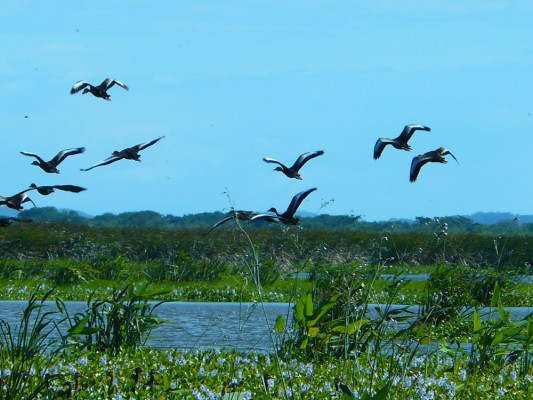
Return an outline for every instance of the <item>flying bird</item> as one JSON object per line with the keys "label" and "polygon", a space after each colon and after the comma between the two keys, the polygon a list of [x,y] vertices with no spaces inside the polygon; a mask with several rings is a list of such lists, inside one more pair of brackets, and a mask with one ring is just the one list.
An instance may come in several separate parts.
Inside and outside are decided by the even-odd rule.
{"label": "flying bird", "polygon": [[7,227],[13,223],[15,221],[17,222],[28,223],[33,221],[31,219],[12,217],[1,217],[0,220],[0,227],[5,228],[3,227]]}
{"label": "flying bird", "polygon": [[25,210],[22,204],[26,202],[31,202],[35,208],[36,207],[35,203],[26,195],[27,190],[26,190],[9,197],[0,196],[0,205],[4,205],[12,209],[19,211],[20,212]]}
{"label": "flying bird", "polygon": [[117,80],[109,78],[106,78],[100,85],[94,86],[87,82],[82,80],[75,83],[71,89],[70,92],[71,95],[77,93],[83,89],[82,94],[90,93],[96,97],[98,97],[111,102],[111,98],[107,91],[116,84],[126,90],[129,90],[129,87],[123,83]]}
{"label": "flying bird", "polygon": [[297,179],[301,180],[302,179],[299,173],[299,171],[305,163],[314,158],[323,155],[325,151],[314,151],[301,154],[291,167],[288,167],[281,162],[275,159],[271,158],[263,158],[263,161],[270,163],[275,163],[280,165],[273,170],[280,171],[288,177]]}
{"label": "flying bird", "polygon": [[24,155],[36,158],[37,160],[32,162],[32,165],[38,166],[43,170],[48,173],[60,173],[57,167],[65,158],[71,155],[80,154],[85,151],[85,147],[80,147],[78,148],[73,148],[60,151],[56,156],[49,161],[46,161],[36,154],[29,152],[23,151],[19,152]]}
{"label": "flying bird", "polygon": [[259,215],[259,213],[251,211],[237,210],[233,210],[228,213],[226,217],[219,221],[210,228],[206,233],[207,234],[209,233],[216,228],[233,219],[236,219],[242,221],[250,221],[254,216]]}
{"label": "flying bird", "polygon": [[85,169],[79,169],[82,171],[88,171],[94,168],[101,166],[107,165],[123,159],[133,160],[141,162],[140,157],[139,151],[143,150],[148,147],[153,145],[166,136],[162,136],[149,142],[140,144],[124,149],[120,151],[114,151],[110,157],[105,160],[90,167]]}
{"label": "flying bird", "polygon": [[458,164],[458,162],[456,158],[450,151],[443,147],[441,147],[436,150],[428,152],[418,156],[414,157],[411,164],[410,175],[410,182],[415,182],[419,174],[420,170],[423,166],[429,162],[447,163],[447,160],[443,157],[446,155],[451,155],[455,160]]}
{"label": "flying bird", "polygon": [[281,214],[274,208],[270,208],[267,213],[260,214],[253,216],[250,220],[250,222],[254,222],[260,220],[265,220],[271,222],[277,219],[282,223],[286,225],[299,225],[300,223],[299,218],[293,216],[304,199],[312,192],[318,189],[312,188],[301,192],[295,195],[292,199],[290,204],[285,212]]}
{"label": "flying bird", "polygon": [[75,193],[78,193],[87,189],[85,188],[74,185],[62,185],[42,186],[38,186],[32,182],[29,189],[24,192],[31,190],[36,190],[42,195],[49,195],[56,190],[67,191]]}
{"label": "flying bird", "polygon": [[374,153],[373,157],[377,160],[381,155],[386,145],[391,144],[394,148],[402,150],[409,151],[412,149],[408,142],[416,130],[431,131],[432,128],[421,125],[415,124],[411,124],[405,126],[402,132],[398,137],[393,139],[385,138],[379,138],[376,143],[374,149]]}

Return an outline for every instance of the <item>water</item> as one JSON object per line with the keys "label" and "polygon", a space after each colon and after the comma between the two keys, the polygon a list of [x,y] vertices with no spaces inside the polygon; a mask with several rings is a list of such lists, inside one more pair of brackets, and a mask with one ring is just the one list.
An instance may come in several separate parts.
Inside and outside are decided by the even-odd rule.
{"label": "water", "polygon": [[[151,335],[148,339],[146,345],[161,349],[172,348],[187,350],[212,348],[223,349],[231,349],[246,351],[254,350],[262,352],[270,352],[275,348],[271,337],[272,329],[278,316],[283,316],[287,320],[290,316],[291,306],[287,303],[226,303],[182,302],[169,302],[162,304],[154,310],[154,315],[168,321],[152,331]],[[20,322],[21,314],[27,305],[27,301],[0,301],[0,318],[9,323],[13,327]],[[69,315],[86,312],[87,302],[65,302]],[[56,311],[55,302],[45,302],[47,311]]]}
{"label": "water", "polygon": [[[277,336],[271,331],[279,314],[287,321],[291,321],[292,306],[288,303],[215,303],[193,302],[167,302],[155,309],[154,315],[169,321],[153,331],[146,344],[158,349],[173,348],[182,350],[213,349],[233,349],[239,351],[248,351],[271,352],[276,344],[272,340]],[[0,318],[13,326],[19,323],[22,311],[27,305],[27,301],[0,301]],[[533,312],[533,307],[512,307],[505,310],[511,312],[511,319],[516,320],[523,319]],[[87,306],[86,302],[65,302],[70,315],[79,312],[85,312]],[[395,317],[409,316],[415,317],[420,307],[414,306],[392,305],[391,310],[407,307],[407,310]],[[496,309],[482,308],[480,312],[482,319],[497,318],[498,314]],[[407,327],[413,320],[398,322],[388,322],[389,328],[400,329]],[[378,319],[377,304],[369,304],[367,318]],[[55,310],[55,302],[46,302],[47,311]],[[465,309],[466,314],[473,312]]]}

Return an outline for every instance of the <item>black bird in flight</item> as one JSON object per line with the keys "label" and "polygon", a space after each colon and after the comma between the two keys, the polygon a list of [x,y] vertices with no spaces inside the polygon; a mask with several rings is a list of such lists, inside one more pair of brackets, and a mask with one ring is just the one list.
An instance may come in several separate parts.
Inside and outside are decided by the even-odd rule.
{"label": "black bird in flight", "polygon": [[78,148],[73,148],[60,151],[56,156],[49,161],[46,161],[36,154],[30,152],[22,151],[20,153],[26,156],[34,157],[38,161],[33,161],[31,164],[40,167],[44,171],[48,173],[60,173],[57,167],[65,158],[71,155],[80,154],[85,151],[85,147],[80,147]]}
{"label": "black bird in flight", "polygon": [[81,80],[75,83],[71,89],[70,92],[71,95],[77,93],[83,89],[82,94],[90,93],[96,97],[98,97],[111,102],[111,98],[107,91],[116,84],[126,90],[129,90],[129,87],[123,83],[117,80],[109,78],[106,78],[99,86],[95,86],[85,81]]}
{"label": "black bird in flight", "polygon": [[166,136],[162,136],[149,142],[140,144],[124,149],[120,151],[114,151],[110,157],[105,160],[90,167],[85,169],[81,169],[81,171],[88,171],[94,168],[110,164],[123,159],[133,160],[141,162],[140,157],[139,151],[143,150],[148,147],[153,145]]}
{"label": "black bird in flight", "polygon": [[271,158],[263,158],[263,161],[270,163],[275,163],[280,165],[273,170],[280,171],[288,177],[297,179],[301,180],[302,179],[299,173],[299,171],[305,163],[314,158],[323,155],[325,151],[314,151],[301,154],[291,167],[288,167],[281,162],[275,159]]}
{"label": "black bird in flight", "polygon": [[428,152],[418,156],[414,157],[411,164],[410,173],[410,182],[415,182],[417,178],[422,167],[429,162],[434,162],[446,164],[447,160],[443,157],[446,155],[451,155],[455,160],[458,164],[458,162],[456,158],[450,151],[443,147],[441,147],[436,150]]}
{"label": "black bird in flight", "polygon": [[305,191],[300,192],[293,197],[286,211],[281,214],[274,208],[269,208],[268,213],[258,214],[251,218],[250,222],[254,222],[260,220],[265,220],[271,222],[277,219],[282,223],[288,225],[300,225],[300,219],[294,216],[294,215],[297,210],[302,202],[309,194],[318,189],[312,188]]}
{"label": "black bird in flight", "polygon": [[259,214],[259,213],[251,211],[239,210],[233,210],[228,213],[226,217],[219,221],[210,228],[206,233],[207,234],[219,226],[223,225],[224,224],[229,221],[234,219],[242,221],[249,221],[255,216]]}
{"label": "black bird in flight", "polygon": [[38,186],[32,182],[29,189],[26,189],[26,191],[32,190],[36,190],[42,195],[49,195],[57,190],[66,191],[76,193],[87,190],[85,188],[74,185],[62,185],[42,186]]}
{"label": "black bird in flight", "polygon": [[385,138],[379,138],[375,144],[373,157],[377,160],[381,155],[386,145],[391,144],[394,148],[402,150],[409,151],[412,149],[408,142],[416,130],[431,131],[432,128],[421,125],[415,124],[411,124],[405,126],[402,132],[398,137],[393,139]]}
{"label": "black bird in flight", "polygon": [[19,212],[24,211],[23,203],[30,202],[36,207],[35,203],[27,196],[25,192],[29,190],[25,190],[12,196],[8,197],[0,196],[0,205],[4,205],[12,209],[19,211]]}

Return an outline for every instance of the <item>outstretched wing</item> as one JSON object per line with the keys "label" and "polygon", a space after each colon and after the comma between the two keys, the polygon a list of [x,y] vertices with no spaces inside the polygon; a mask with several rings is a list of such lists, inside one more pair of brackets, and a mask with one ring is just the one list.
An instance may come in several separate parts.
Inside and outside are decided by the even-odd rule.
{"label": "outstretched wing", "polygon": [[291,168],[297,172],[301,168],[302,168],[305,163],[314,158],[320,156],[324,154],[324,151],[314,151],[312,152],[308,152],[301,155],[300,155]]}
{"label": "outstretched wing", "polygon": [[77,193],[81,192],[86,190],[86,188],[74,185],[54,185],[53,188],[58,189],[63,191],[67,191]]}
{"label": "outstretched wing", "polygon": [[139,149],[136,151],[138,151],[142,150],[153,145],[166,136],[162,136],[158,138],[151,141],[147,143],[140,144],[136,146],[133,147]]}
{"label": "outstretched wing", "polygon": [[317,190],[317,188],[313,188],[299,193],[293,197],[290,204],[286,211],[282,214],[281,213],[280,217],[288,219],[292,218],[302,202],[310,193],[316,190]]}
{"label": "outstretched wing", "polygon": [[390,144],[392,142],[390,139],[384,138],[379,138],[376,142],[374,149],[374,152],[373,157],[376,161],[380,157],[386,145]]}
{"label": "outstretched wing", "polygon": [[457,163],[458,165],[459,163],[457,159],[450,151],[446,149],[444,153],[443,152],[443,157],[444,155],[448,155],[452,156]]}
{"label": "outstretched wing", "polygon": [[36,206],[34,202],[33,202],[31,198],[26,195],[26,191],[27,192],[34,189],[33,188],[29,188],[16,194],[12,196],[7,198],[3,204],[7,205],[10,208],[15,209],[19,211],[23,211],[24,208],[21,205],[26,202],[31,202],[35,208]]}
{"label": "outstretched wing", "polygon": [[129,90],[129,87],[120,81],[114,79],[108,78],[107,77],[101,85],[107,90],[108,89],[109,89],[116,84],[121,87],[125,89],[125,90]]}
{"label": "outstretched wing", "polygon": [[219,221],[210,228],[205,234],[209,234],[211,231],[229,221],[235,218],[234,214],[233,214]]}
{"label": "outstretched wing", "polygon": [[94,168],[110,164],[122,159],[122,157],[115,157],[113,156],[107,159],[88,168],[84,169],[80,169],[80,171],[88,171]]}
{"label": "outstretched wing", "polygon": [[279,165],[283,168],[281,169],[288,169],[283,163],[275,159],[271,158],[265,158],[267,157],[263,158],[263,161],[267,163],[274,163]]}
{"label": "outstretched wing", "polygon": [[81,80],[80,80],[73,85],[70,91],[70,93],[71,95],[76,93],[82,90],[88,86],[92,86],[91,84],[85,81]]}
{"label": "outstretched wing", "polygon": [[281,218],[276,214],[271,212],[267,212],[265,213],[259,213],[250,218],[249,223],[253,223],[261,220],[264,221],[274,223],[278,223],[279,218]]}
{"label": "outstretched wing", "polygon": [[85,152],[85,147],[81,147],[79,148],[73,148],[60,151],[50,162],[51,163],[57,166],[59,164],[67,157],[71,155],[80,154],[84,152]]}
{"label": "outstretched wing", "polygon": [[417,178],[422,167],[431,160],[431,158],[425,155],[420,155],[415,157],[414,157],[411,164],[410,173],[410,182],[415,182]]}
{"label": "outstretched wing", "polygon": [[47,164],[48,163],[41,158],[41,157],[36,154],[30,152],[22,151],[20,153],[26,156],[28,156],[36,158],[39,162],[43,164]]}
{"label": "outstretched wing", "polygon": [[405,143],[407,143],[411,138],[415,131],[418,130],[431,131],[431,129],[432,128],[417,124],[410,124],[405,126],[402,132],[398,138],[397,139]]}

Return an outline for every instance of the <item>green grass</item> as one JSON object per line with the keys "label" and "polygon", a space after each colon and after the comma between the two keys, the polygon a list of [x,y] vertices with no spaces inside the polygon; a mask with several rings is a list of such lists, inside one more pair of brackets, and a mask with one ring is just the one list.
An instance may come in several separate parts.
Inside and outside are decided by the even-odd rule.
{"label": "green grass", "polygon": [[[39,347],[23,360],[6,356],[15,328],[4,324],[0,343],[2,391],[10,389],[9,378],[17,382],[19,398],[63,398],[80,383],[76,398],[220,398],[225,386],[238,393],[232,398],[332,398],[336,377],[339,384],[338,398],[374,399],[497,398],[528,399],[532,389],[533,317],[514,322],[502,306],[533,306],[532,286],[516,282],[514,273],[530,274],[532,249],[526,237],[499,238],[457,235],[438,240],[431,234],[373,234],[353,232],[327,232],[278,229],[274,235],[272,230],[222,230],[207,237],[195,230],[169,231],[150,229],[108,229],[52,224],[3,230],[0,247],[0,299],[36,300],[40,298],[87,301],[87,312],[68,317],[70,330],[61,332],[63,345],[48,358],[38,357]],[[277,320],[272,336],[279,346],[271,355],[211,351],[186,353],[145,348],[142,341],[157,324],[157,310],[146,303],[147,298],[156,301],[179,301],[290,302],[297,305],[294,321]],[[393,304],[416,304],[422,307],[405,330],[390,329],[390,323],[403,317],[389,306]],[[488,321],[460,312],[465,306],[474,310],[489,305],[499,308]],[[400,276],[421,273],[431,274],[428,282],[406,282]],[[314,280],[287,279],[287,274],[302,272],[314,273]],[[374,321],[366,317],[365,310],[379,302],[379,316]],[[38,331],[31,341],[44,349],[47,332]],[[131,376],[137,367],[142,367],[141,382],[137,386]],[[267,373],[273,376],[269,394],[262,378]],[[155,370],[153,386],[145,387],[151,369]],[[37,326],[50,326],[42,314]],[[110,388],[111,371],[115,375],[117,385]],[[147,286],[158,298],[145,297]],[[467,350],[457,350],[456,344],[470,345]],[[382,279],[383,274],[399,275],[394,279]],[[2,393],[0,398],[18,398]]]}
{"label": "green grass", "polygon": [[[79,399],[100,398],[153,398],[164,399],[235,398],[286,399],[301,398],[312,399],[347,398],[400,399],[469,398],[488,399],[501,398],[528,399],[533,388],[533,369],[527,356],[533,339],[533,317],[525,325],[520,322],[513,323],[500,311],[500,318],[483,322],[475,316],[471,321],[475,327],[471,351],[458,351],[446,340],[440,339],[399,341],[397,335],[392,342],[374,332],[385,327],[378,322],[365,333],[373,335],[372,346],[356,348],[341,354],[328,354],[318,349],[325,344],[320,332],[327,333],[327,315],[341,297],[331,298],[328,306],[312,305],[313,299],[305,296],[301,316],[306,322],[308,339],[321,338],[321,340],[305,340],[306,347],[285,344],[279,353],[264,354],[214,350],[183,352],[176,350],[158,350],[136,345],[141,339],[135,336],[129,339],[134,343],[123,342],[116,348],[79,346],[79,341],[69,340],[69,335],[79,336],[88,326],[72,328],[66,333],[64,345],[42,358],[42,350],[47,348],[48,313],[41,313],[37,296],[32,295],[21,326],[30,326],[30,316],[36,314],[39,328],[28,335],[22,346],[9,347],[13,337],[8,324],[3,324],[4,335],[0,337],[0,353],[14,355],[1,358],[1,397],[7,399],[38,398],[69,398],[69,394]],[[133,302],[158,296],[152,291],[126,289],[114,292],[113,301],[139,309]],[[120,321],[119,326],[129,324],[120,313],[114,313],[109,321],[113,325]],[[361,328],[348,335],[363,344]],[[430,342],[432,347],[424,351],[417,347]],[[16,391],[12,390],[11,382],[17,382]],[[322,318],[326,324],[316,324]],[[493,300],[500,302],[496,293]]]}
{"label": "green grass", "polygon": [[[240,275],[225,276],[221,281],[211,282],[153,282],[142,279],[136,279],[131,282],[144,283],[148,282],[159,290],[169,290],[164,299],[171,301],[249,302],[259,300],[258,292],[251,282],[247,281]],[[55,286],[57,296],[66,301],[85,301],[93,291],[104,296],[109,290],[120,281],[99,279],[65,284],[58,286],[52,281],[36,277],[32,279],[18,279],[0,280],[0,300],[25,300],[31,292],[37,290],[41,294]],[[280,279],[263,286],[263,292],[266,300],[272,302],[287,302],[292,301],[304,292],[312,290],[316,283],[308,280]],[[512,290],[504,292],[503,297],[505,304],[518,307],[533,307],[533,284],[518,283]],[[428,284],[423,281],[410,281],[403,286],[398,297],[399,304],[419,304]],[[372,287],[376,293],[375,298],[376,302],[380,301],[388,295],[384,290],[391,280],[378,279],[364,282]]]}

